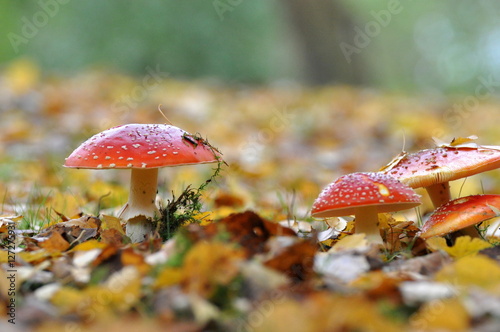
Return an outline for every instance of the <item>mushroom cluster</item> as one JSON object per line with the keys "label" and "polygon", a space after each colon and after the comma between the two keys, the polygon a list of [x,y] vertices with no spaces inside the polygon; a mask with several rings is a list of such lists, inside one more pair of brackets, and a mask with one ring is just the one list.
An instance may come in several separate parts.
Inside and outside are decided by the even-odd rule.
{"label": "mushroom cluster", "polygon": [[381,243],[377,223],[377,213],[397,211],[414,207],[420,204],[419,196],[414,193],[412,189],[425,188],[436,209],[417,235],[424,240],[434,236],[442,236],[453,232],[478,237],[479,234],[474,226],[481,222],[500,215],[500,195],[475,195],[451,200],[449,182],[498,168],[500,167],[500,146],[482,146],[474,143],[475,136],[454,140],[449,144],[442,144],[434,148],[411,153],[402,152],[376,173],[355,173],[342,176],[324,189],[313,204],[311,212],[312,217],[325,218],[349,215],[355,215],[355,231],[364,233],[374,242]]}
{"label": "mushroom cluster", "polygon": [[194,136],[175,126],[163,124],[128,124],[106,130],[91,137],[72,152],[63,166],[73,168],[102,169],[131,169],[130,193],[128,201],[120,211],[119,216],[123,221],[127,223],[126,232],[133,242],[141,242],[154,227],[152,221],[155,217],[159,217],[159,211],[155,202],[157,187],[158,169],[162,167],[218,162],[222,156],[218,151],[201,138]]}

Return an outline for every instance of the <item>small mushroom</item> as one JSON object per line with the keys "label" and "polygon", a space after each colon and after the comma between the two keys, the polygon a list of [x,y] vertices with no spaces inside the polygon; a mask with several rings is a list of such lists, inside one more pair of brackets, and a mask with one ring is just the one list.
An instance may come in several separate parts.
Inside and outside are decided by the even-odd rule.
{"label": "small mushroom", "polygon": [[439,207],[428,219],[417,236],[423,239],[427,239],[434,236],[442,236],[454,232],[460,231],[461,234],[468,235],[472,237],[480,237],[475,225],[492,218],[500,215],[500,195],[473,195],[453,200]]}
{"label": "small mushroom", "polygon": [[436,148],[423,150],[413,153],[409,153],[403,152],[380,170],[381,172],[391,175],[412,188],[416,188],[425,187],[435,207],[438,207],[451,200],[449,181],[455,180],[491,170],[495,169],[500,167],[500,146],[481,146],[470,142],[477,137],[457,139],[458,143],[444,144]]}
{"label": "small mushroom", "polygon": [[127,223],[126,232],[133,242],[139,242],[144,240],[146,234],[153,230],[153,225],[151,221],[155,216],[159,216],[159,211],[155,203],[157,191],[157,184],[158,168],[163,167],[216,162],[220,160],[220,154],[204,140],[193,136],[178,127],[164,124],[128,124],[106,130],[91,137],[72,152],[63,166],[73,168],[102,169],[131,169],[130,195],[127,203],[118,214]]}
{"label": "small mushroom", "polygon": [[391,176],[381,173],[352,173],[339,178],[324,189],[320,194],[313,204],[311,213],[313,217],[323,218],[355,215],[356,228],[356,232],[365,233],[370,241],[377,243],[382,243],[378,226],[378,213],[398,211],[415,207],[421,204],[420,197],[409,187],[400,182]]}

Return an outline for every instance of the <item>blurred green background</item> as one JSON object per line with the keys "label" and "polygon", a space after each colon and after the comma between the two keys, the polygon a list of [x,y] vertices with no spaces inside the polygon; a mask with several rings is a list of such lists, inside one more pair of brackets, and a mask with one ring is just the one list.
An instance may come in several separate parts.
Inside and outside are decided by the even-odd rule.
{"label": "blurred green background", "polygon": [[276,0],[102,1],[98,0],[76,1],[60,0],[18,1],[1,0],[1,18],[0,61],[3,65],[19,57],[28,56],[45,71],[66,74],[97,67],[141,76],[149,67],[158,67],[173,77],[213,79],[231,84],[248,83],[296,82],[313,85],[342,83],[375,87],[391,90],[437,92],[474,92],[481,78],[492,81],[499,72],[500,46],[499,2],[490,0],[472,2],[463,0],[421,1],[390,0],[326,1]]}

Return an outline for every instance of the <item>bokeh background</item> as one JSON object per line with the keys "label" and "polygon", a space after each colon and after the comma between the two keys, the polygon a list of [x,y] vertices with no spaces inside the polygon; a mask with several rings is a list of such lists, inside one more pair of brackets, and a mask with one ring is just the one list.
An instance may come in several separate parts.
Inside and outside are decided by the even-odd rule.
{"label": "bokeh background", "polygon": [[[214,191],[227,191],[241,195],[245,208],[272,206],[278,209],[295,204],[298,215],[307,216],[310,205],[322,187],[337,177],[348,172],[377,170],[402,150],[412,151],[433,146],[432,137],[446,141],[458,136],[478,135],[480,144],[499,145],[498,114],[500,31],[498,20],[500,4],[494,1],[396,1],[362,0],[358,1],[242,0],[143,1],[139,2],[46,0],[29,1],[0,1],[0,117],[0,172],[4,211],[44,200],[70,215],[91,201],[108,207],[119,206],[126,198],[126,192],[118,196],[118,187],[90,187],[94,181],[126,185],[128,174],[66,170],[61,167],[64,159],[78,144],[95,133],[116,125],[133,122],[162,123],[166,121],[156,109],[161,108],[171,122],[189,132],[199,132],[222,151],[229,165]],[[164,194],[204,180],[211,169],[186,167],[162,172]],[[494,192],[498,184],[495,173],[458,186],[471,193]],[[35,188],[53,188],[34,195]],[[53,198],[58,192],[69,193],[60,199]],[[102,202],[97,199],[109,192],[113,193]]]}
{"label": "bokeh background", "polygon": [[318,1],[310,3],[296,0],[252,1],[239,0],[149,1],[145,2],[43,0],[27,2],[2,1],[1,22],[0,61],[7,63],[21,56],[28,56],[45,71],[70,74],[91,68],[113,70],[136,75],[145,75],[147,66],[158,66],[173,77],[214,79],[234,84],[243,83],[259,84],[283,80],[311,84],[345,83],[379,87],[392,90],[448,92],[453,91],[474,91],[479,75],[498,74],[499,38],[498,16],[500,5],[494,1],[477,1],[472,5],[466,1],[421,2],[400,0]]}

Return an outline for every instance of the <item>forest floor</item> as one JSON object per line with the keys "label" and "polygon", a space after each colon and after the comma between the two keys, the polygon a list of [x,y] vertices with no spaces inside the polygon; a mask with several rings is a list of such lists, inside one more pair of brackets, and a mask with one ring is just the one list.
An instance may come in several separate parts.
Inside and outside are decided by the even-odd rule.
{"label": "forest floor", "polygon": [[[383,231],[396,233],[381,246],[367,242],[363,237],[353,233],[353,222],[348,219],[317,220],[310,216],[311,206],[322,189],[344,173],[377,171],[403,150],[411,152],[435,146],[433,138],[448,142],[455,137],[479,136],[478,145],[500,145],[498,122],[499,102],[473,96],[408,96],[346,86],[308,88],[286,83],[263,87],[224,85],[214,81],[181,81],[154,72],[140,78],[96,70],[65,77],[43,77],[31,63],[21,61],[6,68],[0,77],[0,331],[121,331],[125,330],[172,331],[487,331],[500,330],[500,250],[495,236],[484,239],[458,238],[455,242],[437,238],[415,241],[415,234],[433,209],[425,191],[417,190],[424,202],[419,208],[381,217]],[[201,193],[201,208],[167,240],[155,234],[142,243],[130,244],[116,215],[127,199],[130,173],[125,170],[84,170],[63,168],[64,160],[84,140],[110,127],[131,123],[167,123],[158,108],[168,117],[168,121],[191,133],[198,133],[221,151],[226,164]],[[199,188],[214,174],[214,164],[160,168],[158,200],[165,207],[188,188]],[[492,171],[451,183],[453,197],[481,194],[500,194],[500,171]],[[181,206],[178,215],[192,206]],[[328,228],[331,234],[319,240]]]}

